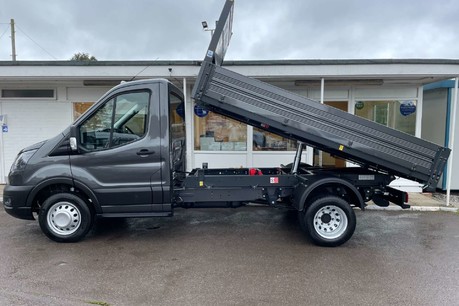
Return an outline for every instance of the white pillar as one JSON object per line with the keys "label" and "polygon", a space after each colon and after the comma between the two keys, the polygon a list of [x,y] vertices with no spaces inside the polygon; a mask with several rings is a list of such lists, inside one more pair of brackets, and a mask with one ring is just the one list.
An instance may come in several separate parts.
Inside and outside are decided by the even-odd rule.
{"label": "white pillar", "polygon": [[324,78],[321,78],[321,84],[320,99],[320,103],[323,104],[324,104]]}
{"label": "white pillar", "polygon": [[250,168],[253,167],[254,167],[254,162],[253,153],[254,155],[253,146],[253,126],[247,125],[246,124],[247,129],[246,130],[247,136],[246,134],[247,139],[247,143],[246,160],[246,167]]}
{"label": "white pillar", "polygon": [[423,107],[423,86],[419,86],[418,89],[418,99],[416,107],[415,130],[415,136],[419,138],[421,138],[422,125]]}
{"label": "white pillar", "polygon": [[[3,137],[3,132],[4,131],[0,130],[0,184],[4,184],[5,182],[5,178],[7,174],[5,170],[4,148]],[[0,101],[0,114],[1,114],[5,115],[2,112],[2,104]],[[2,128],[1,124],[0,123],[0,128]]]}
{"label": "white pillar", "polygon": [[456,77],[455,79],[453,103],[451,109],[451,115],[452,121],[450,127],[450,137],[449,148],[451,149],[451,153],[448,161],[447,174],[447,194],[446,205],[449,206],[450,204],[450,192],[451,186],[452,172],[454,145],[456,125],[457,106],[458,94],[458,83],[459,77]]}

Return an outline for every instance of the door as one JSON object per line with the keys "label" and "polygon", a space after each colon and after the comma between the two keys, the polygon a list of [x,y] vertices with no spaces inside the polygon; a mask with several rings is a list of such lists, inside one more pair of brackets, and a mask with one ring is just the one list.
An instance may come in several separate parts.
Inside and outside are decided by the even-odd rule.
{"label": "door", "polygon": [[80,120],[77,127],[79,154],[71,156],[72,173],[75,179],[81,181],[90,187],[95,193],[104,213],[131,213],[154,211],[153,203],[162,203],[162,189],[154,188],[155,193],[152,192],[151,181],[160,182],[161,175],[160,171],[161,167],[159,121],[159,97],[157,88],[153,87],[149,89],[135,89],[114,94],[101,103],[97,109]]}

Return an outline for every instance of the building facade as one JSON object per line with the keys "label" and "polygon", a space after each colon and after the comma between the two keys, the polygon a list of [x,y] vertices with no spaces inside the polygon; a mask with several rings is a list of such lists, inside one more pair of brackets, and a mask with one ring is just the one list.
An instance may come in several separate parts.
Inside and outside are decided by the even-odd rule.
{"label": "building facade", "polygon": [[[109,89],[122,81],[145,78],[166,78],[183,90],[186,102],[185,113],[187,128],[187,169],[199,167],[205,162],[212,168],[221,167],[271,167],[292,162],[297,145],[295,141],[272,134],[205,110],[194,104],[190,96],[200,63],[195,61],[143,62],[113,62],[0,62],[2,72],[0,76],[0,123],[2,130],[0,137],[0,183],[5,183],[7,174],[19,150],[32,144],[54,136],[68,126],[105,93]],[[239,73],[262,80],[298,94],[419,137],[426,133],[428,125],[439,117],[431,111],[430,99],[427,112],[424,103],[424,86],[434,82],[450,79],[459,75],[459,60],[316,60],[312,61],[257,61],[225,62],[226,67]],[[310,164],[326,166],[354,166],[349,163],[308,147],[302,160]],[[393,184],[410,191],[420,191],[420,184],[401,179]],[[436,102],[439,109],[447,107],[447,100]]]}

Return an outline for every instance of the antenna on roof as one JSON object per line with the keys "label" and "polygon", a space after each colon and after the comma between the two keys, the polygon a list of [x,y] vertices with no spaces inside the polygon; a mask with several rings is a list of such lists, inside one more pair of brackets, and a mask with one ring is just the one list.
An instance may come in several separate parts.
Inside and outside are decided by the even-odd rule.
{"label": "antenna on roof", "polygon": [[157,61],[159,58],[158,56],[153,62],[153,63],[148,65],[141,70],[128,81],[129,82],[134,81],[137,76],[138,76],[144,71],[148,68],[154,65],[152,64]]}

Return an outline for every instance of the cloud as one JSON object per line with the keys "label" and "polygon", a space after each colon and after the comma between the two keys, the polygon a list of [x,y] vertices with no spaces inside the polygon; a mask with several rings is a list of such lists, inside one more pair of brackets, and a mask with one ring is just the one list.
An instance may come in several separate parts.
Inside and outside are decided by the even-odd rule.
{"label": "cloud", "polygon": [[[354,0],[343,1],[339,0],[289,0],[236,0],[232,42],[227,54],[227,59],[244,59],[391,58],[459,58],[459,47],[458,20],[459,2],[443,0],[434,1],[422,0],[416,2],[401,0],[376,1]],[[202,30],[201,21],[205,20],[212,26],[224,4],[223,0],[176,0],[164,1],[142,0],[125,1],[117,0],[50,0],[46,1],[16,0],[3,3],[0,15],[0,36],[8,27],[9,18],[14,18],[18,27],[16,35],[16,47],[19,60],[36,60],[69,59],[75,52],[87,52],[101,60],[203,59],[211,34]],[[0,40],[0,60],[9,60],[11,52],[8,31]]]}

